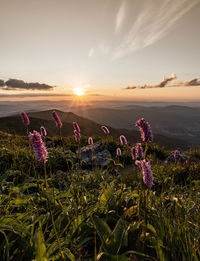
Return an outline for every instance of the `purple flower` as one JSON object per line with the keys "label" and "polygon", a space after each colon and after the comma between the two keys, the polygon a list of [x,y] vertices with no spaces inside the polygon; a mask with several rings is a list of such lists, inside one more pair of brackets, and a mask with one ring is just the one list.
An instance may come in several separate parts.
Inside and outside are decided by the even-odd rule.
{"label": "purple flower", "polygon": [[26,113],[25,112],[21,112],[21,114],[22,120],[24,125],[28,126],[30,123],[30,121]]}
{"label": "purple flower", "polygon": [[42,126],[40,127],[41,135],[42,136],[44,137],[47,136],[47,134],[46,129]]}
{"label": "purple flower", "polygon": [[89,145],[93,145],[93,141],[92,137],[89,137],[88,139],[88,143]]}
{"label": "purple flower", "polygon": [[144,155],[143,156],[143,151],[141,143],[137,143],[136,146],[136,153],[137,159],[143,159]]}
{"label": "purple flower", "polygon": [[48,153],[42,140],[41,136],[37,131],[33,131],[33,133],[31,133],[30,131],[29,136],[32,146],[33,147],[35,156],[38,160],[38,161],[45,162],[43,163],[47,162],[48,157]]}
{"label": "purple flower", "polygon": [[75,130],[80,133],[80,128],[77,122],[73,122],[73,124],[74,130]]}
{"label": "purple flower", "polygon": [[120,136],[120,141],[122,145],[127,145],[127,140],[125,136],[123,135]]}
{"label": "purple flower", "polygon": [[135,161],[135,165],[139,166],[140,168],[141,166],[141,161],[137,160]]}
{"label": "purple flower", "polygon": [[105,126],[101,126],[101,128],[104,132],[104,133],[108,135],[110,133],[109,129]]}
{"label": "purple flower", "polygon": [[173,154],[174,155],[174,159],[177,160],[178,160],[179,156],[180,156],[180,152],[177,150],[175,150]]}
{"label": "purple flower", "polygon": [[60,128],[62,128],[62,123],[58,115],[54,110],[52,113],[54,119],[56,123],[56,126]]}
{"label": "purple flower", "polygon": [[131,150],[131,155],[133,160],[136,160],[137,158],[136,152],[136,148],[134,147],[132,147]]}
{"label": "purple flower", "polygon": [[151,167],[149,163],[147,162],[145,161],[147,160],[142,160],[140,161],[143,175],[143,180],[146,185],[151,188],[154,184],[153,183],[153,177]]}
{"label": "purple flower", "polygon": [[119,148],[117,148],[116,151],[117,156],[121,156],[121,149]]}
{"label": "purple flower", "polygon": [[143,142],[152,142],[153,140],[152,132],[150,127],[149,123],[144,120],[144,118],[139,119],[136,123],[136,126],[138,126],[140,130],[141,134],[141,139],[142,137]]}
{"label": "purple flower", "polygon": [[75,129],[74,131],[74,135],[76,143],[77,142],[79,142],[81,138],[81,136],[80,132],[76,131]]}

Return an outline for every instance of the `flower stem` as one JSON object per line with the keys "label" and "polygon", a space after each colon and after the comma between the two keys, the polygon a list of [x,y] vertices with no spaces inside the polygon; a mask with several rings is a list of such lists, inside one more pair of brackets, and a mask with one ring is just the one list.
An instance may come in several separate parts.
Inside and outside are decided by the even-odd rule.
{"label": "flower stem", "polygon": [[61,257],[64,261],[64,256],[60,243],[56,228],[54,219],[51,209],[51,207],[48,194],[48,188],[47,177],[46,164],[44,161],[44,170],[45,182],[46,194],[48,205],[48,206],[50,213],[51,218],[53,227],[54,229],[54,231],[58,245],[60,251]]}

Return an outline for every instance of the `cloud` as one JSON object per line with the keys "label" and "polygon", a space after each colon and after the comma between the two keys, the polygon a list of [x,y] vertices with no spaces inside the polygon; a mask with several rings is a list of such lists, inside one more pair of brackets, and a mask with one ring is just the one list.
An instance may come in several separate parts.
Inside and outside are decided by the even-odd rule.
{"label": "cloud", "polygon": [[138,87],[134,86],[128,86],[124,89],[130,90],[131,89],[136,89]]}
{"label": "cloud", "polygon": [[187,87],[192,86],[200,86],[200,79],[198,78],[194,78],[194,79],[187,81],[180,81],[176,82],[172,85],[170,86],[172,87],[187,86]]}
{"label": "cloud", "polygon": [[55,97],[60,96],[65,97],[69,97],[73,96],[70,94],[66,94],[62,95],[64,94],[54,93],[31,93],[15,94],[6,94],[2,93],[4,94],[0,94],[0,98],[14,97],[18,98],[16,97],[23,97],[21,98],[26,97]]}
{"label": "cloud", "polygon": [[189,81],[190,82],[185,82],[185,86],[200,86],[200,79],[196,78]]}
{"label": "cloud", "polygon": [[126,13],[126,2],[122,2],[116,16],[115,27],[115,31],[116,33],[119,32],[122,26],[125,19]]}
{"label": "cloud", "polygon": [[109,54],[110,50],[110,48],[106,43],[102,42],[100,42],[96,48],[91,48],[88,53],[88,57],[92,57],[98,55],[98,54],[105,55]]}
{"label": "cloud", "polygon": [[172,74],[172,76],[168,78],[167,78],[164,76],[163,80],[158,84],[154,87],[160,87],[160,88],[164,87],[171,81],[177,78],[176,74]]}
{"label": "cloud", "polygon": [[[128,31],[124,35],[121,41],[118,46],[116,46],[112,54],[114,59],[120,58],[130,53],[146,47],[154,43],[162,38],[167,35],[176,22],[184,16],[188,12],[197,4],[199,0],[164,0],[160,1],[156,0],[144,0],[142,5],[139,4],[142,2],[138,2],[139,10],[133,15],[133,19],[132,25]],[[115,31],[120,28],[123,20],[124,11],[123,4],[122,4],[117,14],[116,18]]]}
{"label": "cloud", "polygon": [[4,90],[44,90],[46,91],[53,90],[54,86],[46,85],[48,84],[43,84],[36,82],[32,82],[28,83],[22,80],[16,79],[9,79],[8,81],[4,82],[4,81],[0,79],[0,88]]}
{"label": "cloud", "polygon": [[3,79],[0,79],[0,87],[3,87],[5,84]]}
{"label": "cloud", "polygon": [[138,85],[139,86],[128,86],[123,89],[129,90],[132,89],[142,89],[155,88],[178,87],[185,87],[185,86],[189,87],[196,86],[200,86],[200,80],[199,78],[195,78],[191,80],[187,81],[180,81],[169,84],[169,82],[170,82],[174,81],[177,77],[176,74],[172,74],[172,76],[168,78],[167,78],[164,76],[163,80],[159,83],[155,85],[148,85],[146,84],[142,86]]}
{"label": "cloud", "polygon": [[95,54],[95,52],[94,48],[91,48],[88,53],[88,56],[91,57]]}

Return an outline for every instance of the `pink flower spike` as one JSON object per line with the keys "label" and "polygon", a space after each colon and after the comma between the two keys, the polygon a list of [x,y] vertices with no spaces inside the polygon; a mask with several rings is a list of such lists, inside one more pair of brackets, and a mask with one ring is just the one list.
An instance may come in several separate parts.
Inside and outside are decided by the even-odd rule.
{"label": "pink flower spike", "polygon": [[116,151],[117,156],[121,156],[121,149],[119,148],[117,148]]}
{"label": "pink flower spike", "polygon": [[122,145],[127,145],[127,140],[125,136],[123,135],[120,136],[120,141]]}
{"label": "pink flower spike", "polygon": [[22,120],[24,125],[28,126],[30,123],[30,121],[26,113],[25,112],[21,112],[21,114]]}
{"label": "pink flower spike", "polygon": [[75,130],[80,133],[80,128],[77,122],[73,122],[73,124],[74,130]]}
{"label": "pink flower spike", "polygon": [[59,116],[58,115],[54,110],[52,113],[52,115],[56,123],[56,126],[60,128],[62,128],[62,123]]}
{"label": "pink flower spike", "polygon": [[29,136],[32,146],[33,147],[35,156],[38,160],[38,161],[45,162],[43,163],[47,162],[48,157],[48,153],[42,139],[40,134],[36,131],[34,129],[33,133],[29,133]]}
{"label": "pink flower spike", "polygon": [[42,126],[40,127],[41,135],[42,136],[44,137],[47,136],[47,134],[46,129]]}
{"label": "pink flower spike", "polygon": [[106,135],[108,135],[110,133],[109,129],[105,126],[101,126],[101,128]]}
{"label": "pink flower spike", "polygon": [[89,137],[88,139],[88,143],[89,145],[93,145],[93,141],[92,137]]}

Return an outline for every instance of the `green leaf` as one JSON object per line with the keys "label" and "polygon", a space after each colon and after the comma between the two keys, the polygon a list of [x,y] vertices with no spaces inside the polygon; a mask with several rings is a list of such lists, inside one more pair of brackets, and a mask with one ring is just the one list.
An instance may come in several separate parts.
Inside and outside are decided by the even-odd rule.
{"label": "green leaf", "polygon": [[147,229],[149,229],[152,233],[156,234],[156,230],[155,229],[151,224],[147,224]]}
{"label": "green leaf", "polygon": [[122,242],[125,232],[126,228],[125,230],[125,224],[124,220],[123,220],[120,218],[117,223],[112,233],[113,238],[112,239],[112,243],[113,247],[117,253],[118,252],[119,252]]}
{"label": "green leaf", "polygon": [[107,250],[108,245],[110,241],[109,241],[111,234],[112,233],[110,228],[109,227],[106,222],[99,218],[95,217],[93,217],[93,221],[95,225],[97,232],[97,233],[99,236],[103,245],[104,249]]}
{"label": "green leaf", "polygon": [[40,227],[39,227],[35,233],[34,237],[35,249],[35,261],[47,261],[46,254],[46,249],[43,233]]}

